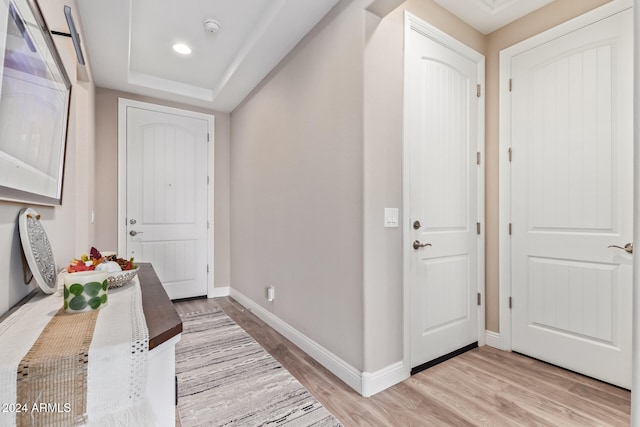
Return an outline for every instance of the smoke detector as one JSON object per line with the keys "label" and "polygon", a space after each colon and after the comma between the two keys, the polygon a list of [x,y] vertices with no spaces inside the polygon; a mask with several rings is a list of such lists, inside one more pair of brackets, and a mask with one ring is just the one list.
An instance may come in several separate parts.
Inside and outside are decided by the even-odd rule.
{"label": "smoke detector", "polygon": [[208,19],[204,20],[203,25],[206,31],[210,33],[215,34],[219,32],[221,28],[221,26],[219,22],[214,19]]}

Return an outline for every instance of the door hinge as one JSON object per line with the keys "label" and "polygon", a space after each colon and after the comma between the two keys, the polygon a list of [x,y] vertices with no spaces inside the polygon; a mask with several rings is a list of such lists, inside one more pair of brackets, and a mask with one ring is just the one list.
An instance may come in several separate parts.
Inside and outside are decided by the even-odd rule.
{"label": "door hinge", "polygon": [[512,297],[509,297],[508,300],[509,307],[511,310],[512,306]]}
{"label": "door hinge", "polygon": [[479,84],[477,84],[477,96],[478,98],[481,97],[481,85]]}
{"label": "door hinge", "polygon": [[480,165],[481,163],[481,153],[479,152],[477,152],[477,156],[476,161],[477,165]]}
{"label": "door hinge", "polygon": [[210,221],[207,221],[207,229],[210,229]]}
{"label": "door hinge", "polygon": [[513,91],[512,90],[513,85],[512,84],[512,80],[510,77],[509,82],[509,92]]}
{"label": "door hinge", "polygon": [[210,142],[210,135],[211,134],[207,133],[207,142]]}
{"label": "door hinge", "polygon": [[512,160],[512,149],[510,146],[508,149],[508,161],[511,162]]}
{"label": "door hinge", "polygon": [[210,183],[210,178],[211,177],[207,176],[207,185],[211,184]]}
{"label": "door hinge", "polygon": [[481,223],[479,222],[477,222],[477,235],[480,235],[481,233]]}
{"label": "door hinge", "polygon": [[509,223],[508,226],[508,231],[509,235],[512,235],[512,223]]}
{"label": "door hinge", "polygon": [[478,292],[477,295],[477,305],[480,306],[482,301],[481,293]]}
{"label": "door hinge", "polygon": [[207,273],[211,272],[210,271],[209,265],[208,263],[206,267],[207,269]]}

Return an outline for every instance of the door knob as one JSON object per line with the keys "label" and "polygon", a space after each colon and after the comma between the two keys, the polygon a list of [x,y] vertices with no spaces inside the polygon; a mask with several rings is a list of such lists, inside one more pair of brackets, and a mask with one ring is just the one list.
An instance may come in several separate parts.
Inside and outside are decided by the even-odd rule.
{"label": "door knob", "polygon": [[128,233],[132,236],[136,236],[137,234],[141,234],[144,232],[138,232],[134,230],[132,230]]}
{"label": "door knob", "polygon": [[416,240],[413,243],[413,247],[415,250],[428,246],[432,246],[430,243],[422,244],[420,241]]}
{"label": "door knob", "polygon": [[608,248],[616,248],[621,249],[625,251],[630,254],[634,253],[633,252],[633,245],[632,243],[628,243],[623,247],[616,245],[609,245]]}

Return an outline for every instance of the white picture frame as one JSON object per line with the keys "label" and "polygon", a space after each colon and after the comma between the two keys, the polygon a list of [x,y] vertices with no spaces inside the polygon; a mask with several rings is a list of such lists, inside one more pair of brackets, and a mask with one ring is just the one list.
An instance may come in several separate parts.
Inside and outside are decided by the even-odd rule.
{"label": "white picture frame", "polygon": [[3,65],[0,76],[0,199],[16,202],[54,206],[62,204],[62,188],[71,88],[71,84],[42,14],[35,0],[1,0],[0,9],[0,60]]}

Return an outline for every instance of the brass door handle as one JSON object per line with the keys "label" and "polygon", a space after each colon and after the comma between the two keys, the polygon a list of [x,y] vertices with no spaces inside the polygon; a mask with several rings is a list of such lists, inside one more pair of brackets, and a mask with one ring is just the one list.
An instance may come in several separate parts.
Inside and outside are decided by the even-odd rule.
{"label": "brass door handle", "polygon": [[432,246],[430,243],[422,244],[420,241],[416,240],[413,243],[413,247],[415,250],[428,246]]}
{"label": "brass door handle", "polygon": [[633,252],[633,245],[632,243],[628,243],[623,247],[616,245],[609,245],[608,248],[616,248],[621,249],[625,251],[630,254],[634,253]]}

